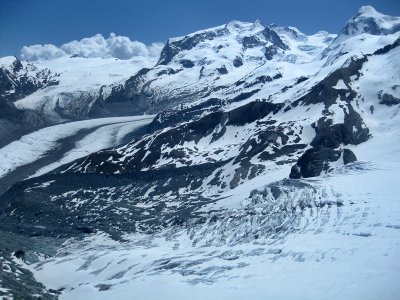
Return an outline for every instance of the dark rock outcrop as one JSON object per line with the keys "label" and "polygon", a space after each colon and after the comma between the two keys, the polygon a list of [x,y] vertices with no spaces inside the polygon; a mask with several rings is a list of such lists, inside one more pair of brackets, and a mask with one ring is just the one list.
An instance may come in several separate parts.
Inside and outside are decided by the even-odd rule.
{"label": "dark rock outcrop", "polygon": [[194,63],[190,60],[186,59],[184,59],[180,61],[181,65],[185,68],[190,68],[194,67]]}
{"label": "dark rock outcrop", "polygon": [[222,67],[217,68],[218,73],[222,75],[224,75],[228,74],[228,71],[226,67],[224,66],[220,66]]}
{"label": "dark rock outcrop", "polygon": [[290,173],[289,178],[294,179],[313,177],[319,176],[323,172],[328,172],[330,169],[330,163],[335,162],[342,158],[344,164],[348,164],[357,160],[355,155],[350,149],[336,150],[320,146],[315,148],[308,149],[298,160],[296,164],[292,168]]}
{"label": "dark rock outcrop", "polygon": [[348,149],[343,149],[343,163],[346,165],[353,162],[357,161],[356,155],[350,150]]}
{"label": "dark rock outcrop", "polygon": [[[297,165],[300,171],[301,176],[305,178],[319,176],[322,171],[327,171],[329,168],[329,162],[337,161],[340,157],[341,153],[339,151],[324,147],[318,147],[309,149],[298,159]],[[292,173],[288,176],[291,178],[299,178],[299,172],[296,168],[292,168]]]}
{"label": "dark rock outcrop", "polygon": [[321,146],[331,148],[337,148],[342,144],[346,145],[351,144],[356,145],[366,141],[370,138],[369,129],[365,125],[362,119],[359,114],[354,111],[350,105],[349,109],[349,113],[345,115],[343,123],[333,124],[332,120],[325,117],[320,118],[316,124],[313,124],[316,134],[314,138],[311,143],[312,146],[315,147]]}
{"label": "dark rock outcrop", "polygon": [[392,95],[387,93],[383,93],[383,91],[381,91],[378,93],[378,97],[380,101],[379,104],[383,104],[389,106],[397,105],[400,104],[400,98],[398,98]]}
{"label": "dark rock outcrop", "polygon": [[237,68],[243,65],[243,61],[240,57],[236,57],[233,61],[234,68],[235,67]]}

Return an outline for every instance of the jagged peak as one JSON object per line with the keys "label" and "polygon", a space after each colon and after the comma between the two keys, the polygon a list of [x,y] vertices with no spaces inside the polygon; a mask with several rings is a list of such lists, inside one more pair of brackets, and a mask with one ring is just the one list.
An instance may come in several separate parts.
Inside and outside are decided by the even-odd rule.
{"label": "jagged peak", "polygon": [[257,18],[253,24],[252,29],[253,30],[259,28],[261,30],[265,28],[265,27],[261,21],[261,20]]}

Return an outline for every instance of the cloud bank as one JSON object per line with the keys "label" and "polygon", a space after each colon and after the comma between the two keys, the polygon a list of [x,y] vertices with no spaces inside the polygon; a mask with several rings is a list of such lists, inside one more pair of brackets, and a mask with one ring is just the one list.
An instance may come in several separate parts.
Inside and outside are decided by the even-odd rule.
{"label": "cloud bank", "polygon": [[82,57],[91,58],[108,58],[112,57],[120,59],[129,59],[138,56],[153,58],[151,57],[158,57],[164,44],[162,43],[154,43],[149,46],[137,41],[132,41],[127,37],[121,36],[111,33],[107,39],[100,34],[87,38],[84,38],[78,41],[77,40],[64,44],[59,47],[51,44],[24,46],[20,52],[21,58],[32,61],[39,60],[49,60],[64,56],[70,56],[76,54]]}

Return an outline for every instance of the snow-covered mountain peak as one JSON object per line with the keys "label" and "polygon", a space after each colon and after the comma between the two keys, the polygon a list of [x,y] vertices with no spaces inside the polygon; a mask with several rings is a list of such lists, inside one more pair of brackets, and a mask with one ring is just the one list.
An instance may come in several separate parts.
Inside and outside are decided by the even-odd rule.
{"label": "snow-covered mountain peak", "polygon": [[219,53],[222,48],[229,49],[229,56],[241,56],[243,51],[247,49],[258,49],[260,53],[252,54],[252,56],[264,56],[260,49],[273,46],[275,50],[269,49],[266,57],[271,57],[278,52],[278,49],[284,50],[288,48],[274,31],[262,25],[259,21],[254,23],[237,21],[232,21],[227,24],[192,33],[182,37],[169,39],[167,43],[163,49],[159,60],[158,65],[167,65],[173,61],[182,60],[189,51],[196,54],[197,59],[202,59],[211,55],[209,53],[203,57],[204,49],[214,49],[212,54]]}
{"label": "snow-covered mountain peak", "polygon": [[226,29],[227,24],[222,25],[200,30],[184,35],[184,36],[173,37],[168,39],[167,42],[168,43],[172,44],[173,43],[180,41],[199,35],[204,35],[208,34],[212,32],[217,32],[223,30],[225,27]]}
{"label": "snow-covered mountain peak", "polygon": [[265,27],[258,18],[254,23],[250,22],[244,22],[236,20],[232,20],[225,24],[213,27],[206,29],[193,32],[183,36],[171,38],[167,39],[169,44],[174,44],[187,41],[193,39],[198,42],[202,42],[215,39],[216,37],[227,36],[237,36],[253,34],[257,33],[265,29]]}
{"label": "snow-covered mountain peak", "polygon": [[334,37],[338,36],[336,34],[332,34],[324,30],[321,30],[317,32],[312,36],[319,36],[330,37],[334,36]]}
{"label": "snow-covered mountain peak", "polygon": [[347,59],[344,57],[363,57],[364,55],[371,54],[380,48],[392,43],[400,37],[400,17],[397,17],[385,15],[378,12],[371,6],[362,6],[355,16],[350,19],[329,46],[323,51],[322,56],[323,59],[327,58],[325,66],[331,64],[340,58]]}
{"label": "snow-covered mountain peak", "polygon": [[8,56],[4,57],[1,57],[0,60],[0,67],[7,67],[14,63],[17,59],[15,56]]}
{"label": "snow-covered mountain peak", "polygon": [[263,25],[259,19],[258,19],[253,23],[249,22],[245,22],[234,20],[231,21],[224,26],[229,30],[230,33],[242,34],[245,33],[249,34],[250,32],[255,33],[265,29],[265,26]]}
{"label": "snow-covered mountain peak", "polygon": [[365,16],[374,17],[379,17],[384,16],[384,15],[380,13],[373,7],[369,5],[365,5],[360,8],[357,13],[357,16],[361,16],[361,15]]}
{"label": "snow-covered mountain peak", "polygon": [[385,35],[392,34],[396,32],[400,31],[400,17],[389,16],[382,14],[377,11],[371,6],[364,6],[359,9],[356,15],[347,22],[344,27],[339,34],[336,42],[341,42],[345,40],[350,37],[363,34],[380,35]]}

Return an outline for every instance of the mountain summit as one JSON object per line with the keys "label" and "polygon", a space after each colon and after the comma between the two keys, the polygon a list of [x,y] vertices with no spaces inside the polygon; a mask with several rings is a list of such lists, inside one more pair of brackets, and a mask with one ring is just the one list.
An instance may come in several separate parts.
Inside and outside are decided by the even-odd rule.
{"label": "mountain summit", "polygon": [[371,6],[362,6],[359,10],[355,16],[349,20],[339,34],[339,39],[344,39],[345,37],[349,37],[365,33],[375,35],[385,35],[392,34],[396,32],[400,31],[400,18],[398,17],[389,16],[382,14],[378,12]]}

